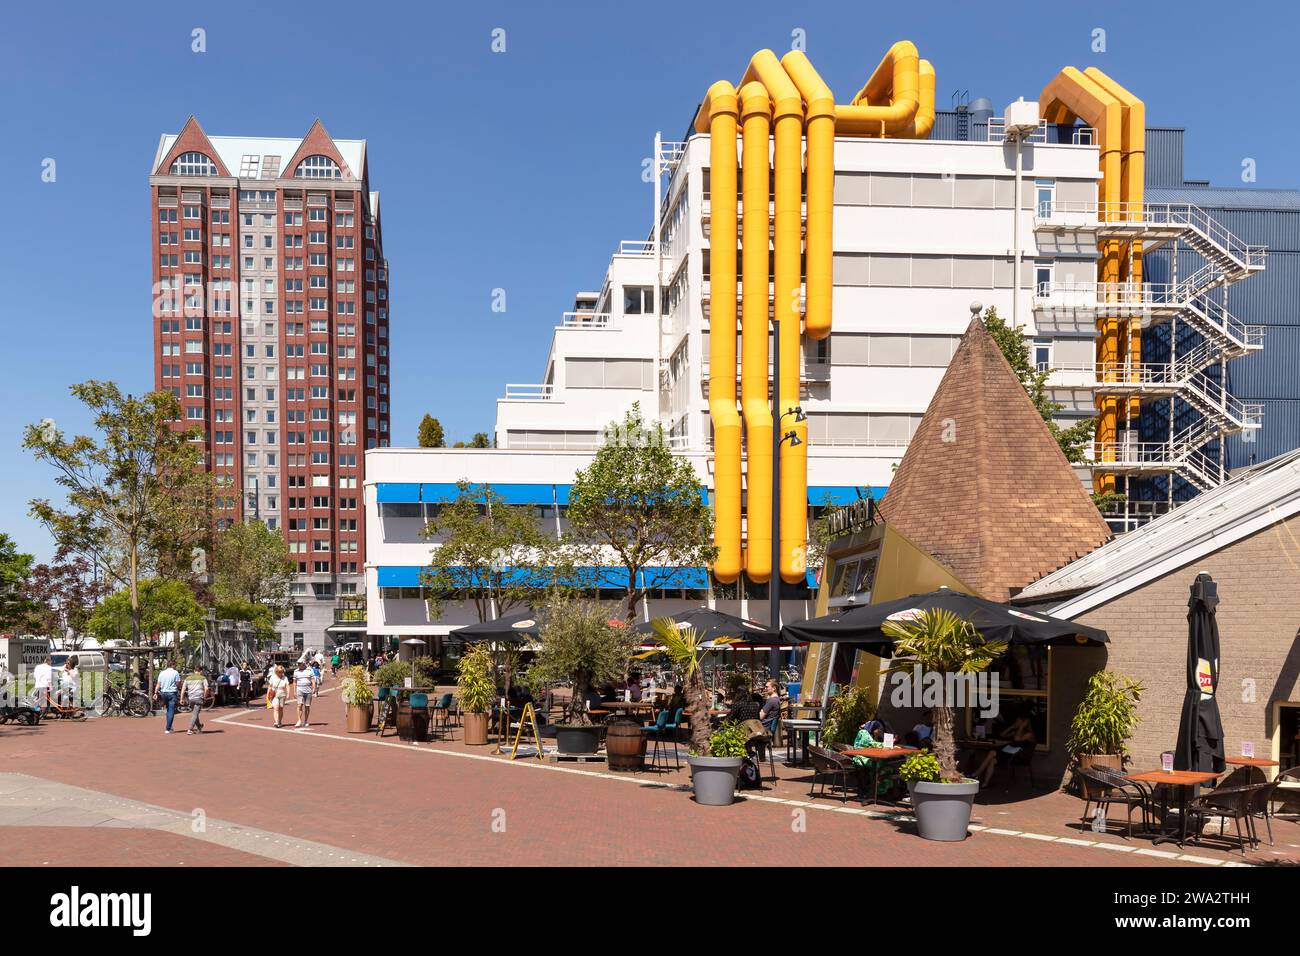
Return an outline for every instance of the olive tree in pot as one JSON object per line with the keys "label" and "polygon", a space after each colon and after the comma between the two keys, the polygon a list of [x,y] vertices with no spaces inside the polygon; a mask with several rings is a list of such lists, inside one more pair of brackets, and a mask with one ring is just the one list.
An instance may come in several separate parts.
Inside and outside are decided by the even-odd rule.
{"label": "olive tree in pot", "polygon": [[370,727],[373,692],[368,682],[368,675],[364,666],[353,666],[346,670],[340,684],[341,697],[346,705],[346,724],[348,733],[367,733]]}
{"label": "olive tree in pot", "polygon": [[[663,647],[663,651],[683,674],[686,700],[691,712],[690,727],[690,749],[687,759],[691,772],[696,802],[706,805],[728,805],[733,802],[735,786],[745,755],[742,739],[738,749],[730,743],[734,735],[711,734],[708,717],[710,700],[702,669],[703,658],[712,650],[693,627],[682,627],[670,618],[657,618],[652,623],[655,635]],[[726,637],[713,641],[714,646],[731,642]]]}
{"label": "olive tree in pot", "polygon": [[1071,723],[1070,733],[1066,743],[1067,752],[1073,753],[1081,768],[1100,766],[1120,772],[1127,757],[1127,743],[1139,720],[1137,709],[1143,688],[1141,683],[1120,674],[1103,670],[1092,675]]}
{"label": "olive tree in pot", "polygon": [[544,628],[540,634],[541,648],[523,678],[534,691],[546,685],[567,681],[571,683],[572,693],[562,722],[555,726],[558,751],[567,754],[595,754],[599,748],[601,728],[593,723],[587,709],[587,696],[592,687],[623,680],[638,639],[621,621],[609,621],[607,612],[594,602],[563,597],[549,608]]}
{"label": "olive tree in pot", "polygon": [[461,657],[458,662],[457,693],[464,721],[464,743],[479,746],[488,744],[489,714],[496,690],[495,669],[491,654],[486,645],[477,644]]}
{"label": "olive tree in pot", "polygon": [[955,683],[947,676],[981,673],[1008,647],[1005,641],[986,642],[969,621],[945,609],[931,607],[906,620],[887,621],[881,631],[894,641],[894,662],[889,672],[934,673],[943,678],[941,703],[933,708],[932,755],[910,757],[900,769],[900,775],[908,784],[920,834],[929,840],[962,841],[967,834],[974,797],[979,788],[978,781],[964,777],[957,767],[954,727],[954,701],[949,697]]}

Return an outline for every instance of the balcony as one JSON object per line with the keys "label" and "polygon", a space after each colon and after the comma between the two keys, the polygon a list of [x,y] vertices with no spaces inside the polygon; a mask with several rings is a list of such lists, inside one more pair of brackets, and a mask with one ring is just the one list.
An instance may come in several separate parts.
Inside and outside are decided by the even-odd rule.
{"label": "balcony", "polygon": [[555,329],[613,329],[612,317],[610,313],[599,313],[591,311],[571,311],[562,313],[562,320]]}
{"label": "balcony", "polygon": [[550,401],[554,394],[554,386],[550,384],[534,384],[506,383],[506,393],[503,400],[508,401]]}

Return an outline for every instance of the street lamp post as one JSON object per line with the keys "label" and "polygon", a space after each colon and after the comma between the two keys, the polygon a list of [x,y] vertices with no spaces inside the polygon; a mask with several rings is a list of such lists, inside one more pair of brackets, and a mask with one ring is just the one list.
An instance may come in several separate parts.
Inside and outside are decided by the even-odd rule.
{"label": "street lamp post", "polygon": [[796,422],[803,421],[805,417],[801,406],[797,405],[783,412],[780,407],[780,320],[775,318],[772,322],[773,332],[772,416],[773,436],[772,454],[771,525],[771,563],[769,581],[769,628],[776,633],[780,630],[780,597],[781,591],[780,558],[780,453],[782,444],[788,440],[793,447],[802,443],[794,430],[782,434],[784,417],[793,416]]}

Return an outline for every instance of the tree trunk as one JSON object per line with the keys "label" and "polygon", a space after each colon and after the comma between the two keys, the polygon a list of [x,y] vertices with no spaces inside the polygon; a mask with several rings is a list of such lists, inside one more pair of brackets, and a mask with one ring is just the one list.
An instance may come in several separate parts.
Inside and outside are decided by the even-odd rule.
{"label": "tree trunk", "polygon": [[[129,565],[130,585],[131,623],[131,646],[140,646],[140,608],[138,584],[138,562],[136,552],[133,548]],[[178,640],[179,635],[175,635]]]}
{"label": "tree trunk", "polygon": [[933,709],[933,744],[935,755],[941,767],[944,782],[959,782],[964,778],[957,768],[954,733],[954,710],[948,706],[940,706]]}
{"label": "tree trunk", "polygon": [[691,709],[690,724],[691,752],[698,756],[711,756],[710,742],[711,732],[709,717],[709,697],[701,672],[697,669],[688,680],[686,690],[687,698]]}
{"label": "tree trunk", "polygon": [[635,625],[637,608],[640,598],[640,592],[636,586],[637,568],[628,566],[628,584],[627,601],[625,611],[625,620],[629,626]]}
{"label": "tree trunk", "polygon": [[573,685],[573,695],[569,703],[568,718],[568,723],[573,726],[586,726],[591,722],[586,712],[585,701],[587,692],[590,686],[590,678],[585,674],[580,673],[574,676]]}

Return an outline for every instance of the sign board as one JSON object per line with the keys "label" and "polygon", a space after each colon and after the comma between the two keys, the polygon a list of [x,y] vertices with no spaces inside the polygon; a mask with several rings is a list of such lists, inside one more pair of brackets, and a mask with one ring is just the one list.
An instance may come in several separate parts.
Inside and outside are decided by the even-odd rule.
{"label": "sign board", "polygon": [[838,537],[846,535],[857,529],[874,523],[875,505],[873,499],[868,498],[859,500],[838,508],[829,515],[828,522],[828,533],[830,537]]}

